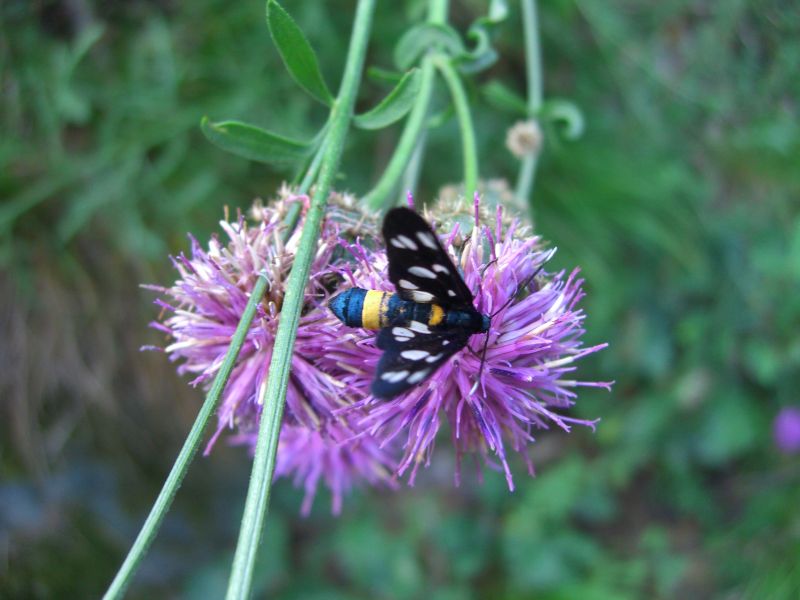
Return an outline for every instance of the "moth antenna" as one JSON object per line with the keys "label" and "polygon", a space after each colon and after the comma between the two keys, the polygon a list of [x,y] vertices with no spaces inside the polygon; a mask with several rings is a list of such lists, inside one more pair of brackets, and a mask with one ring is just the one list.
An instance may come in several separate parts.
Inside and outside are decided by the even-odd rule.
{"label": "moth antenna", "polygon": [[[489,346],[489,331],[487,331],[486,336],[483,340],[483,347],[481,350],[481,365],[478,369],[478,376],[475,380],[475,384],[469,392],[470,397],[477,390],[483,374],[483,367],[486,363],[486,351]],[[481,290],[484,275],[486,271],[492,264],[498,262],[496,257],[486,263],[481,271],[480,279],[478,279],[478,291],[482,302],[483,300],[483,294]],[[500,309],[489,316],[489,326],[491,327],[492,318],[498,313],[506,307],[509,303],[518,294],[514,293],[507,303],[503,305]],[[525,284],[526,286],[541,270],[544,265],[540,265],[539,267]],[[477,354],[470,348],[473,354]]]}
{"label": "moth antenna", "polygon": [[481,270],[480,276],[478,280],[478,295],[477,293],[479,304],[479,310],[483,305],[482,281],[486,271],[490,265],[497,261],[497,257],[484,266]]}

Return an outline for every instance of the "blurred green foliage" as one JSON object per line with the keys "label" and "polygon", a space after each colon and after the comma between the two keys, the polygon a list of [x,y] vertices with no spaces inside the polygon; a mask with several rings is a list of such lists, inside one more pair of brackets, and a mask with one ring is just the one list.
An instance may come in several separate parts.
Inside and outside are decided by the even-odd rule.
{"label": "blurred green foliage", "polygon": [[[329,518],[324,493],[309,520],[298,518],[298,495],[287,482],[279,485],[258,570],[258,591],[286,598],[585,598],[800,598],[800,479],[797,458],[779,456],[771,443],[770,422],[780,406],[800,402],[800,114],[800,10],[785,1],[694,3],[673,0],[655,5],[644,2],[552,2],[540,6],[547,94],[572,100],[583,109],[587,130],[578,142],[548,136],[532,201],[537,230],[556,245],[558,266],[581,265],[586,281],[587,343],[610,342],[610,348],[581,365],[583,379],[617,379],[612,394],[586,389],[576,408],[583,417],[603,417],[596,434],[542,432],[532,454],[540,474],[527,480],[517,464],[517,491],[510,495],[495,472],[452,489],[452,464],[443,443],[417,487],[391,492],[361,490],[348,499],[342,518]],[[166,255],[186,249],[186,231],[204,240],[225,206],[246,209],[254,196],[267,197],[290,174],[226,155],[203,140],[199,118],[237,118],[304,140],[321,127],[324,111],[295,87],[269,40],[262,2],[10,2],[1,5],[0,250],[3,312],[8,326],[2,344],[3,425],[0,461],[0,594],[4,597],[96,597],[108,584],[149,507],[200,401],[156,354],[139,355],[137,346],[152,343],[150,295],[132,293],[140,281],[171,281]],[[241,450],[223,448],[195,464],[130,596],[218,597],[225,586],[246,486],[248,460]],[[487,103],[478,86],[494,78],[521,92],[525,85],[518,7],[512,3],[512,17],[497,26],[498,63],[478,77],[472,94],[484,177],[515,178],[517,164],[501,145],[515,118]],[[284,3],[318,53],[326,81],[334,82],[343,62],[351,18],[349,3]],[[396,127],[377,132],[352,131],[345,154],[341,186],[362,194],[376,181],[399,133]],[[457,127],[452,117],[430,135],[420,194],[427,199],[460,176]],[[389,68],[395,41],[420,17],[422,2],[380,5],[368,64]],[[463,0],[452,7],[452,24],[461,29],[486,10],[483,2]],[[371,80],[362,85],[359,111],[375,106],[391,87]]]}

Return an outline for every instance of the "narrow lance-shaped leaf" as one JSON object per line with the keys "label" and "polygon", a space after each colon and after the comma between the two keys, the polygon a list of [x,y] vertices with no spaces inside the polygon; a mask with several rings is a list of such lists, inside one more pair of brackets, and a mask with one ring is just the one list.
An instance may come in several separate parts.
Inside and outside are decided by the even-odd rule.
{"label": "narrow lance-shaped leaf", "polygon": [[245,123],[234,121],[212,122],[205,116],[201,122],[201,128],[205,136],[213,143],[222,149],[237,155],[257,162],[280,165],[290,164],[305,158],[312,152],[313,148],[312,144],[290,139]]}
{"label": "narrow lance-shaped leaf", "polygon": [[403,76],[397,85],[377,106],[365,113],[354,118],[354,124],[363,129],[379,129],[387,126],[403,117],[412,107],[420,90],[421,82],[421,74],[418,69],[414,69]]}
{"label": "narrow lance-shaped leaf", "polygon": [[366,72],[368,78],[376,82],[387,82],[392,84],[396,84],[404,77],[404,73],[398,71],[372,66],[367,68]]}
{"label": "narrow lance-shaped leaf", "polygon": [[270,33],[286,67],[293,79],[310,95],[324,104],[331,106],[333,102],[333,97],[322,76],[316,54],[303,33],[291,16],[275,0],[268,0],[267,5],[267,22]]}

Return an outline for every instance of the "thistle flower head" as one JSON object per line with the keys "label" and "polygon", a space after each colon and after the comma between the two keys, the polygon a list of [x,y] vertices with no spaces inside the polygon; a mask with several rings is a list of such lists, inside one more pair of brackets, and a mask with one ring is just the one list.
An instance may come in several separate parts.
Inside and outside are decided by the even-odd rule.
{"label": "thistle flower head", "polygon": [[[178,372],[195,375],[191,383],[207,389],[218,372],[257,279],[264,275],[269,283],[224,391],[218,413],[218,427],[207,447],[208,453],[223,430],[236,430],[232,441],[254,447],[262,408],[260,401],[267,377],[286,281],[300,237],[301,226],[288,236],[285,220],[291,212],[307,210],[307,198],[295,196],[286,187],[274,204],[255,206],[250,216],[256,221],[252,225],[243,217],[219,222],[226,239],[213,235],[206,251],[195,238],[191,238],[191,256],[180,255],[172,261],[180,277],[169,289],[151,286],[166,297],[156,302],[165,310],[166,319],[152,325],[172,338],[164,350],[178,366]],[[323,224],[305,295],[292,361],[275,476],[294,474],[295,479],[303,481],[307,492],[303,510],[308,511],[320,478],[332,489],[334,511],[338,511],[343,493],[357,476],[374,482],[387,479],[388,455],[368,438],[355,440],[348,421],[333,414],[350,399],[339,369],[322,370],[318,365],[322,351],[316,340],[328,317],[324,304],[330,282],[339,276],[330,263],[343,228],[362,227],[346,210],[333,209]]]}
{"label": "thistle flower head", "polygon": [[[397,472],[409,471],[412,484],[420,463],[428,465],[443,416],[449,423],[458,458],[469,452],[478,452],[488,465],[503,468],[510,489],[514,485],[508,461],[508,448],[523,455],[532,474],[533,467],[525,451],[534,440],[533,431],[555,425],[567,431],[574,423],[593,427],[595,423],[566,416],[561,412],[574,404],[577,386],[609,387],[609,383],[585,382],[573,378],[577,360],[606,346],[583,347],[582,341],[584,313],[577,306],[583,294],[577,271],[546,274],[543,268],[554,252],[541,249],[539,238],[532,235],[515,220],[506,226],[500,208],[491,227],[480,224],[476,199],[474,226],[469,234],[456,225],[442,240],[474,295],[476,309],[492,317],[489,333],[473,335],[466,346],[421,384],[389,402],[363,401],[369,411],[359,424],[386,443],[405,435],[404,454]],[[343,378],[350,388],[366,396],[380,353],[374,346],[372,333],[343,329],[337,338],[327,344],[324,364],[349,372]],[[346,245],[355,262],[346,276],[347,284],[364,288],[389,290],[384,250],[376,251],[357,243]]]}

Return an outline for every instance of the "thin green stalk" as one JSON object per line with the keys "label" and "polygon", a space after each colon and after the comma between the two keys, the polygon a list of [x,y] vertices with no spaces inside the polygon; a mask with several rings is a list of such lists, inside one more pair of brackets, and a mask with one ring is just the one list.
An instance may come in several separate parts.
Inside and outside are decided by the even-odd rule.
{"label": "thin green stalk", "polygon": [[538,27],[538,21],[536,0],[521,0],[523,17],[523,22],[526,63],[527,89],[527,95],[529,114],[535,114],[541,108],[543,101],[543,83],[541,54]]}
{"label": "thin green stalk", "polygon": [[284,300],[274,344],[263,402],[263,409],[250,482],[226,597],[230,600],[244,600],[250,596],[256,554],[263,531],[268,505],[293,349],[311,263],[316,249],[321,221],[330,189],[337,172],[346,135],[351,121],[355,99],[360,82],[375,4],[375,0],[359,0],[356,11],[347,59],[339,93],[331,112],[330,130],[317,184],[306,218],[291,272],[288,278]]}
{"label": "thin green stalk", "polygon": [[[325,152],[328,138],[326,137],[322,141],[307,170],[296,192],[300,195],[306,194],[309,190],[314,180],[318,175]],[[285,227],[283,237],[284,244],[293,233],[299,219],[303,204],[295,202],[288,209],[284,222]]]}
{"label": "thin green stalk", "polygon": [[409,192],[415,196],[422,162],[424,156],[427,139],[427,132],[423,130],[420,135],[413,153],[403,174],[401,188],[401,198],[405,197],[406,192]]}
{"label": "thin green stalk", "polygon": [[[308,182],[306,189],[309,187],[316,175],[323,150],[324,143],[329,129],[330,121],[328,120],[315,136],[314,142],[320,140],[316,150],[312,156],[304,160],[299,170],[291,182],[293,186],[298,185],[302,186],[305,182]],[[314,166],[316,163],[316,170]]]}
{"label": "thin green stalk", "polygon": [[[527,81],[527,96],[528,114],[532,117],[538,114],[543,103],[543,80],[536,0],[521,0],[525,46]],[[538,154],[531,154],[524,158],[519,172],[515,192],[516,201],[523,207],[528,205],[531,191],[533,187],[538,159]]]}
{"label": "thin green stalk", "polygon": [[478,172],[478,158],[476,138],[467,95],[460,77],[448,58],[444,56],[436,56],[434,60],[448,87],[455,109],[461,135],[464,175],[464,193],[466,198],[472,198],[477,188]]}
{"label": "thin green stalk", "polygon": [[305,194],[310,188],[313,182],[316,178],[319,172],[326,149],[328,139],[327,137],[321,141],[320,147],[314,157],[305,175],[300,184],[298,192],[301,194]]}
{"label": "thin green stalk", "polygon": [[391,202],[398,182],[402,176],[414,151],[426,121],[428,110],[434,87],[435,75],[435,69],[430,56],[426,56],[422,61],[421,68],[421,84],[417,99],[405,124],[399,140],[392,156],[377,183],[364,198],[365,203],[370,209],[379,210]]}
{"label": "thin green stalk", "polygon": [[[366,204],[370,209],[377,210],[385,207],[391,203],[397,184],[403,176],[410,161],[418,146],[427,119],[429,107],[433,93],[435,80],[435,67],[433,63],[433,57],[430,53],[424,57],[421,63],[421,85],[416,101],[406,122],[395,150],[389,162],[383,172],[377,184],[363,197]],[[437,24],[443,24],[447,22],[448,0],[429,0],[427,22]]]}
{"label": "thin green stalk", "polygon": [[214,380],[210,390],[167,478],[146,520],[123,563],[105,594],[104,599],[108,600],[121,598],[156,535],[178,489],[199,446],[204,431],[210,418],[214,413],[223,390],[229,378],[256,312],[258,306],[267,288],[267,278],[262,274],[257,279],[240,322],[235,332],[223,363]]}

